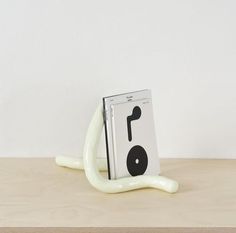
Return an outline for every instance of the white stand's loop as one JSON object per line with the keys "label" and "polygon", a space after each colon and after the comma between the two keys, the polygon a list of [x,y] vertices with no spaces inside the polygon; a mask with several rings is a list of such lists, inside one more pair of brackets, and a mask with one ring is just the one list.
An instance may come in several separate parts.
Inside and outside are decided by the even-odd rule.
{"label": "white stand's loop", "polygon": [[57,157],[56,161],[58,165],[63,166],[69,167],[77,169],[82,169],[84,168],[86,176],[92,186],[101,191],[107,193],[116,193],[128,191],[137,189],[150,187],[151,188],[155,188],[171,193],[175,193],[178,189],[178,183],[175,181],[162,176],[149,176],[143,175],[139,176],[122,178],[115,180],[111,180],[105,179],[99,172],[99,170],[106,170],[105,161],[101,159],[99,165],[96,158],[97,150],[103,126],[103,120],[102,107],[103,106],[99,105],[92,119],[87,132],[84,149],[83,160],[73,159],[62,157]]}

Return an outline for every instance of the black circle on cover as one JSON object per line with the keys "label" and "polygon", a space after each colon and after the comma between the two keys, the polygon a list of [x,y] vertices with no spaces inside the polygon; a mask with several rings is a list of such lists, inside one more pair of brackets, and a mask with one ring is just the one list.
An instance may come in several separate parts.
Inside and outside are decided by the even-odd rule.
{"label": "black circle on cover", "polygon": [[148,157],[146,152],[144,148],[139,145],[135,145],[137,146],[132,147],[129,152],[127,158],[127,162],[126,160],[128,170],[131,176],[143,175],[144,174],[147,168],[148,162]]}

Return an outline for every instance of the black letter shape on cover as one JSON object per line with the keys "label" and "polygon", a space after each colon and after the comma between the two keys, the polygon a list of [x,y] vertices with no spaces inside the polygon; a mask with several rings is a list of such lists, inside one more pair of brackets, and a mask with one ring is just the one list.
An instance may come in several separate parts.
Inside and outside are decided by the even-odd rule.
{"label": "black letter shape on cover", "polygon": [[136,106],[133,108],[132,115],[128,116],[127,119],[127,124],[128,136],[128,140],[131,141],[132,141],[132,134],[131,125],[131,121],[136,120],[138,120],[141,116],[141,110],[139,106]]}

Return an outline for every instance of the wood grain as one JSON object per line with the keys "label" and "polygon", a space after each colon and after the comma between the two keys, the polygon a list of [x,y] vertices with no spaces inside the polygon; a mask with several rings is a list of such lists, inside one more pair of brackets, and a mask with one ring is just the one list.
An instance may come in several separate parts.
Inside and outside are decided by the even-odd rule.
{"label": "wood grain", "polygon": [[234,232],[236,228],[236,160],[201,160],[171,159],[161,160],[162,174],[179,181],[180,189],[178,193],[171,194],[151,189],[145,189],[119,194],[106,194],[99,192],[89,185],[83,172],[55,166],[54,159],[0,159],[1,168],[0,173],[0,228],[0,232],[19,232],[19,228],[24,232],[41,232],[60,232],[60,228],[64,232],[138,232],[143,229],[148,232],[179,232],[182,228],[181,232],[199,232],[214,232],[222,232],[221,227],[225,227],[224,232]]}

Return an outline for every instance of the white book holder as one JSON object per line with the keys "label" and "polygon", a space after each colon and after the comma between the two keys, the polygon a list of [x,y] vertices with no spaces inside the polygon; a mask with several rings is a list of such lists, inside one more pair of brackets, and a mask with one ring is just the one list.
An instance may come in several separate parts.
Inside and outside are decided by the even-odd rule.
{"label": "white book holder", "polygon": [[129,191],[142,188],[154,188],[162,190],[171,193],[177,192],[179,186],[177,182],[168,178],[161,176],[152,176],[144,175],[129,177],[122,178],[114,180],[110,180],[105,178],[100,174],[99,170],[107,170],[106,159],[97,159],[97,150],[100,139],[103,126],[103,110],[102,105],[99,105],[96,110],[88,128],[84,148],[83,155],[83,159],[62,156],[56,157],[56,162],[58,165],[75,169],[84,169],[87,178],[91,185],[100,191],[107,193],[117,193]]}

